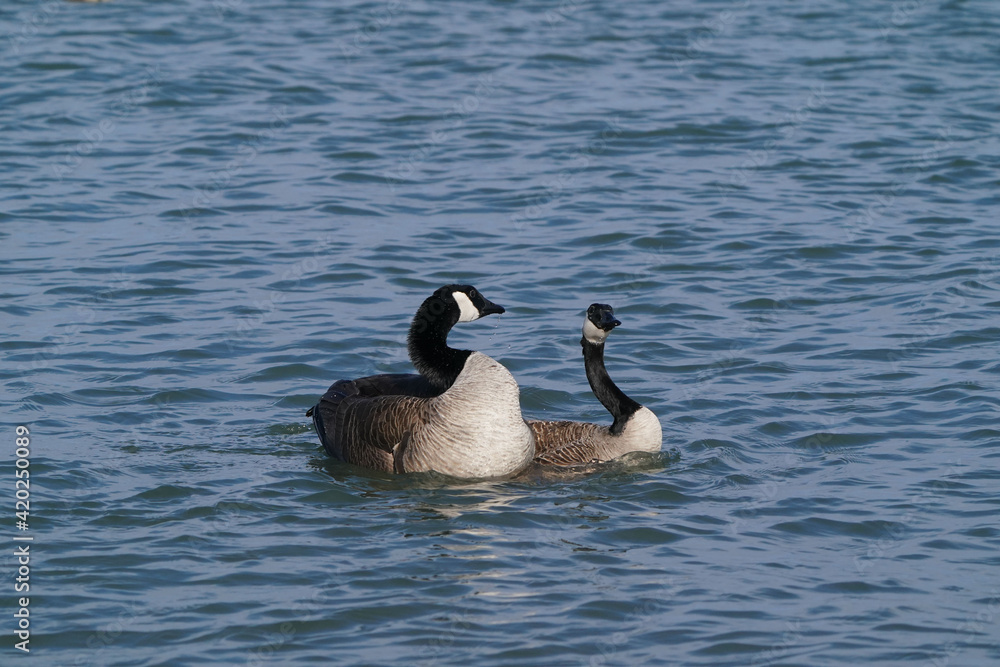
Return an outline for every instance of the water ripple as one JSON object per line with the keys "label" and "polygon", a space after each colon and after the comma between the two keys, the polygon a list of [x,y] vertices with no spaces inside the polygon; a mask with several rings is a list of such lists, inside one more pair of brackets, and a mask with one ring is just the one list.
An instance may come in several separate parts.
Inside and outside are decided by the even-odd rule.
{"label": "water ripple", "polygon": [[[31,427],[37,591],[32,614],[48,662],[83,664],[305,664],[522,664],[810,665],[996,662],[990,638],[1000,594],[988,585],[1000,539],[994,525],[1000,435],[996,423],[998,233],[995,228],[998,106],[984,57],[1000,24],[982,2],[888,6],[837,1],[814,7],[777,3],[377,3],[183,2],[171,4],[18,2],[0,9],[6,30],[0,229],[4,249],[0,378],[10,398],[10,421]],[[623,324],[607,344],[608,367],[616,382],[661,416],[665,452],[565,470],[532,468],[511,481],[459,482],[436,474],[391,477],[325,458],[303,413],[333,379],[410,370],[405,331],[416,304],[441,283],[472,282],[508,309],[504,316],[455,329],[453,343],[486,351],[509,367],[520,383],[525,416],[609,421],[586,382],[579,345],[582,310],[593,301],[611,302]]]}

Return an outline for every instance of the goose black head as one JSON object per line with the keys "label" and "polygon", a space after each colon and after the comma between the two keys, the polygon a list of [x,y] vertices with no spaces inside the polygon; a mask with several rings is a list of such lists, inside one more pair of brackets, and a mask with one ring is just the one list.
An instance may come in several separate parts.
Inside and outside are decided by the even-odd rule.
{"label": "goose black head", "polygon": [[474,287],[470,285],[449,285],[441,288],[438,292],[450,290],[450,295],[459,307],[459,322],[469,322],[491,314],[501,314],[506,311],[503,307],[488,300]]}
{"label": "goose black head", "polygon": [[447,346],[447,334],[456,323],[473,321],[487,315],[504,313],[505,309],[485,298],[477,289],[470,285],[451,284],[441,287],[423,302],[413,319],[408,336],[408,349],[410,358],[417,370],[423,375],[439,390],[445,391],[457,378],[471,352],[466,350],[456,350]]}
{"label": "goose black head", "polygon": [[411,326],[411,337],[420,335],[427,331],[448,332],[457,322],[470,322],[490,314],[498,314],[506,312],[504,308],[488,300],[472,285],[449,284],[438,289],[422,303]]}
{"label": "goose black head", "polygon": [[583,327],[583,333],[584,339],[593,344],[602,344],[613,329],[622,323],[615,318],[613,308],[606,304],[594,303],[589,306]]}

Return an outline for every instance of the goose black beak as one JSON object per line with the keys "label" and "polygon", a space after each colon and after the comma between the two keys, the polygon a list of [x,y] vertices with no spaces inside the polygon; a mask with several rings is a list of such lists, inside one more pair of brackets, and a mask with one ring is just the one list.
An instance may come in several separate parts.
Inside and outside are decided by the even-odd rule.
{"label": "goose black beak", "polygon": [[484,298],[485,304],[479,309],[482,317],[493,314],[502,314],[505,312],[505,308]]}
{"label": "goose black beak", "polygon": [[601,319],[599,327],[600,328],[605,331],[611,331],[617,326],[621,325],[621,322],[613,316],[612,312],[606,311],[601,314]]}

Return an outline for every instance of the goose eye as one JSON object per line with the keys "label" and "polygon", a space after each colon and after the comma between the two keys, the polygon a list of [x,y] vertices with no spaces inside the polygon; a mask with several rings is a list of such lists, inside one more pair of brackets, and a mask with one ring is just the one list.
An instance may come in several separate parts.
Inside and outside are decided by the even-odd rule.
{"label": "goose eye", "polygon": [[469,292],[469,297],[474,299],[477,295],[477,291],[475,288],[471,288]]}

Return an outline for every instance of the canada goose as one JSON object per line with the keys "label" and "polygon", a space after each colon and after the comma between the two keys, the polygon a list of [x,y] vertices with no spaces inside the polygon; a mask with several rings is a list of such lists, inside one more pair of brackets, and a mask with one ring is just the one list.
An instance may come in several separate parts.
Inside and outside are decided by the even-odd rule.
{"label": "canada goose", "polygon": [[535,461],[542,464],[567,465],[609,460],[632,451],[660,452],[662,442],[662,429],[659,421],[653,412],[626,396],[609,377],[604,362],[604,343],[610,332],[622,323],[615,318],[611,305],[593,303],[588,309],[583,326],[582,346],[587,378],[595,395],[615,419],[610,427],[593,423],[564,421],[527,421],[537,439]]}
{"label": "canada goose", "polygon": [[372,469],[395,473],[433,471],[464,478],[496,477],[516,473],[529,465],[534,455],[534,436],[521,416],[518,385],[509,371],[485,353],[449,348],[446,338],[455,323],[472,321],[493,313],[504,313],[504,308],[487,300],[471,285],[450,285],[443,286],[423,302],[413,319],[408,336],[408,354],[420,375],[382,375],[336,382],[309,412],[324,448],[331,457]]}

